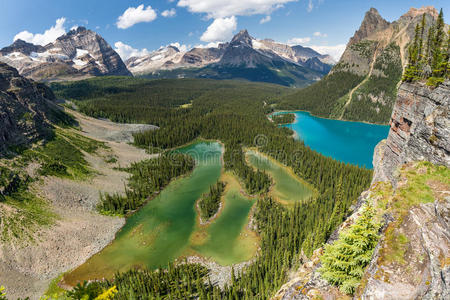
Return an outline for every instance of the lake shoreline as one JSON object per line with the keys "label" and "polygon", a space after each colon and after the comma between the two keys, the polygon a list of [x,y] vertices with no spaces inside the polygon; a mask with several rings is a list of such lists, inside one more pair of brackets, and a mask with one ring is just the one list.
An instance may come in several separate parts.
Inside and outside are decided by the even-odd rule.
{"label": "lake shoreline", "polygon": [[297,134],[293,138],[303,141],[303,143],[314,151],[338,161],[369,169],[373,168],[372,160],[374,149],[379,142],[387,137],[390,127],[385,125],[372,124],[363,122],[347,121],[317,117],[306,111],[279,111],[274,114],[291,113],[296,115],[295,121],[287,125],[280,125],[278,126],[288,128]]}
{"label": "lake shoreline", "polygon": [[[304,112],[308,113],[312,116],[317,118],[329,120],[340,121],[346,122],[359,123],[370,125],[385,126],[389,126],[389,124],[376,123],[372,123],[365,121],[360,121],[341,119],[335,119],[335,118],[319,116],[314,114],[309,111],[305,110],[275,110],[275,111],[267,115],[269,115],[269,116],[273,114],[284,113],[291,113]],[[296,120],[293,121],[295,122],[284,124],[279,124],[282,125],[295,124]]]}

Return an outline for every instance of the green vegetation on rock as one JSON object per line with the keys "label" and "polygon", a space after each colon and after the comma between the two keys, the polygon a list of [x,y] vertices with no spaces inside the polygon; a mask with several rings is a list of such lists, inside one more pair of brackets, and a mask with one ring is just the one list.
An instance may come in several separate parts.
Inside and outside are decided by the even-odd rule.
{"label": "green vegetation on rock", "polygon": [[354,224],[347,229],[340,233],[338,240],[331,244],[325,246],[324,253],[321,258],[322,266],[319,270],[323,278],[329,282],[339,287],[341,291],[347,294],[353,294],[358,286],[367,266],[371,261],[373,252],[378,242],[378,233],[379,225],[374,222],[374,209],[368,205],[362,209],[361,215]]}
{"label": "green vegetation on rock", "polygon": [[375,47],[377,42],[375,41],[367,40],[363,40],[350,46],[350,48],[354,51],[358,52],[360,56],[361,56],[368,59],[372,59],[376,47]]}
{"label": "green vegetation on rock", "polygon": [[30,189],[30,185],[34,180],[29,176],[23,172],[16,171],[7,167],[0,166],[0,208],[3,203],[8,205],[8,209],[0,209],[0,241],[23,240],[33,240],[33,235],[40,227],[50,225],[54,223],[56,216],[51,210],[48,204],[42,199],[36,196]]}
{"label": "green vegetation on rock", "polygon": [[373,123],[388,123],[391,117],[392,111],[397,95],[397,83],[401,80],[402,72],[402,68],[400,56],[400,48],[391,42],[381,53],[377,58],[374,65],[373,71],[370,77],[353,93],[351,102],[345,109],[343,116],[344,119],[359,121],[365,121]]}
{"label": "green vegetation on rock", "polygon": [[450,77],[450,30],[446,35],[443,11],[441,8],[436,24],[429,29],[425,45],[425,32],[426,20],[424,14],[421,24],[417,24],[415,30],[415,37],[408,49],[408,64],[403,75],[403,81],[410,82],[421,80],[426,80],[428,86],[437,86]]}

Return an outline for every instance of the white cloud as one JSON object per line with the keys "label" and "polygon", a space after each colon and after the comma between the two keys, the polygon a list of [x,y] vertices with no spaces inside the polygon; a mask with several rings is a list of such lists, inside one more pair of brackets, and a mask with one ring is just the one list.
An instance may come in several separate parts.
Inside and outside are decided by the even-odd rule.
{"label": "white cloud", "polygon": [[[309,0],[307,6],[307,12],[310,12],[315,8],[319,7],[324,1],[325,0]],[[315,2],[317,3],[314,3]]]}
{"label": "white cloud", "polygon": [[287,44],[292,45],[296,45],[303,44],[307,43],[311,41],[311,39],[310,37],[306,37],[300,38],[296,37],[298,38],[293,38],[288,40],[287,43]]}
{"label": "white cloud", "polygon": [[272,16],[268,15],[267,16],[261,19],[259,23],[262,24],[266,23],[271,21],[271,17]]}
{"label": "white cloud", "polygon": [[142,49],[136,49],[128,45],[123,43],[119,41],[114,44],[115,48],[114,50],[115,50],[124,61],[130,58],[131,57],[139,57],[144,56],[150,53],[146,48]]}
{"label": "white cloud", "polygon": [[328,54],[332,56],[336,61],[340,61],[339,60],[345,50],[346,46],[345,44],[337,44],[339,45],[329,46],[319,46],[315,45],[307,46],[322,54]]}
{"label": "white cloud", "polygon": [[176,14],[176,10],[173,8],[169,10],[165,10],[160,14],[164,17],[174,17]]}
{"label": "white cloud", "polygon": [[313,10],[314,6],[313,1],[311,0],[309,0],[307,8],[307,11],[310,12]]}
{"label": "white cloud", "polygon": [[118,17],[118,20],[116,24],[118,28],[123,29],[129,28],[138,23],[145,22],[150,22],[156,19],[157,17],[156,11],[150,6],[147,6],[144,10],[144,5],[142,4],[137,7],[129,7],[122,15]]}
{"label": "white cloud", "polygon": [[207,44],[201,44],[195,45],[195,48],[218,48],[218,47],[220,43],[221,42],[211,42]]}
{"label": "white cloud", "polygon": [[170,46],[173,46],[177,48],[182,52],[186,52],[190,47],[186,45],[182,44],[178,43],[180,42],[174,42],[176,43],[171,43]]}
{"label": "white cloud", "polygon": [[56,40],[56,39],[67,32],[64,26],[66,19],[63,17],[56,20],[56,24],[49,29],[45,30],[43,34],[40,33],[34,34],[26,30],[16,34],[13,40],[21,39],[28,42],[38,45],[46,45]]}
{"label": "white cloud", "polygon": [[316,37],[323,37],[324,38],[328,36],[326,35],[328,34],[319,32],[315,32],[312,34]]}
{"label": "white cloud", "polygon": [[180,7],[186,7],[191,13],[206,13],[209,18],[216,18],[214,19],[236,16],[262,14],[269,14],[275,10],[281,8],[286,3],[299,1],[297,0],[179,0],[177,5]]}
{"label": "white cloud", "polygon": [[207,42],[211,42],[226,41],[231,39],[233,35],[233,31],[235,31],[237,27],[237,21],[235,16],[232,16],[228,18],[219,18],[215,19],[211,25],[207,29],[200,38],[201,41]]}

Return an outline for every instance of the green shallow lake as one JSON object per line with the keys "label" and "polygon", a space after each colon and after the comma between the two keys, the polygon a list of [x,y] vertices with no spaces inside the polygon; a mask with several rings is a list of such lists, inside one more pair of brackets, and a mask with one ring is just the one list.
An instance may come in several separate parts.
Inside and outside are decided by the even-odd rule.
{"label": "green shallow lake", "polygon": [[254,151],[248,151],[247,156],[251,165],[261,170],[265,170],[274,180],[274,186],[272,192],[273,196],[280,202],[287,205],[293,205],[294,203],[310,199],[314,194],[312,189],[307,184],[303,182],[292,173],[290,173],[288,168],[274,162],[263,155]]}
{"label": "green shallow lake", "polygon": [[251,208],[255,202],[243,196],[240,192],[240,187],[237,181],[230,175],[226,175],[227,187],[224,199],[224,206],[217,219],[210,225],[206,228],[206,241],[199,246],[192,246],[195,251],[206,257],[211,257],[217,262],[222,265],[229,265],[238,262],[251,259],[256,250],[258,240],[255,234],[249,230],[242,230],[248,222],[248,216]]}
{"label": "green shallow lake", "polygon": [[[100,278],[110,278],[118,271],[125,271],[131,268],[143,266],[153,269],[165,266],[170,262],[187,253],[192,254],[191,236],[198,228],[197,221],[197,214],[194,207],[196,202],[220,176],[222,167],[221,157],[222,147],[218,142],[201,142],[176,150],[193,156],[196,161],[196,167],[190,175],[176,180],[171,183],[155,198],[137,212],[127,219],[125,226],[118,233],[114,241],[100,252],[92,257],[85,263],[64,277],[64,281],[71,286],[79,281]],[[195,248],[201,253],[221,263],[233,263],[247,259],[247,256],[243,257],[233,247],[241,229],[245,224],[251,204],[247,199],[237,197],[236,201],[228,200],[223,212],[217,220],[208,227],[210,238],[205,241],[206,244],[196,244]],[[227,251],[222,250],[227,248],[217,247],[221,244],[230,246]],[[227,199],[233,196],[226,194]]]}

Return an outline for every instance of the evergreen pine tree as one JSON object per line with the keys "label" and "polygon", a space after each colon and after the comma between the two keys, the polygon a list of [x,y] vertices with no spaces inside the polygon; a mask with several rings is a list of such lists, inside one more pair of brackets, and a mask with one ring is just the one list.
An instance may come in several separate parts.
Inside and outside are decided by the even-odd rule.
{"label": "evergreen pine tree", "polygon": [[411,45],[409,46],[408,51],[409,58],[408,59],[408,64],[405,70],[403,77],[403,81],[411,82],[419,79],[419,70],[418,66],[419,52],[420,27],[417,23],[415,29],[415,34],[414,39]]}
{"label": "evergreen pine tree", "polygon": [[371,259],[373,251],[378,241],[378,234],[377,236],[378,227],[373,220],[374,212],[372,206],[368,205],[363,208],[362,214],[352,226],[347,230],[341,233],[338,240],[333,244],[325,246],[324,254],[321,258],[322,266],[320,271],[324,279],[331,283],[338,286],[342,292],[352,295],[358,286],[366,268]]}

